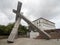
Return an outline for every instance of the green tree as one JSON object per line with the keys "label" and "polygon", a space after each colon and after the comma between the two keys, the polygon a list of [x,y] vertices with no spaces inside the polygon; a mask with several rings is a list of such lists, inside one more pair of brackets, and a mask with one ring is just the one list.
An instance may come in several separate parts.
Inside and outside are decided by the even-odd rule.
{"label": "green tree", "polygon": [[14,23],[9,23],[6,27],[6,29],[5,30],[7,35],[9,35],[14,25]]}
{"label": "green tree", "polygon": [[[10,23],[6,26],[2,25],[0,25],[0,35],[9,35],[11,31],[14,26],[14,23]],[[25,35],[27,33],[28,29],[27,30],[26,26],[19,25],[18,32],[18,34]]]}
{"label": "green tree", "polygon": [[26,26],[24,26],[20,25],[18,31],[19,34],[24,35],[28,32],[28,28],[27,30]]}
{"label": "green tree", "polygon": [[2,25],[0,25],[0,35],[4,35],[5,33],[6,26]]}

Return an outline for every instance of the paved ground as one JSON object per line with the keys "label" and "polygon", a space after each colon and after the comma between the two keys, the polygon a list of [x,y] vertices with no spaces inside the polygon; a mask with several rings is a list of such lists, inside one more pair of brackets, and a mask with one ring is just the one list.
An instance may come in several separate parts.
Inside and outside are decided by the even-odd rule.
{"label": "paved ground", "polygon": [[0,45],[60,45],[60,38],[59,40],[55,39],[48,40],[40,39],[36,39],[24,38],[19,38],[17,39],[16,39],[14,43],[7,43],[7,39],[0,39]]}

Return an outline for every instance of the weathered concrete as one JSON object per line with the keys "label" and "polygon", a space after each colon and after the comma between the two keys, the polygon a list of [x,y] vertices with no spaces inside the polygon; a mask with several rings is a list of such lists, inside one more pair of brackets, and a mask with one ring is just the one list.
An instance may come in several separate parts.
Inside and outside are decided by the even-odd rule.
{"label": "weathered concrete", "polygon": [[15,12],[16,14],[16,21],[14,26],[9,36],[7,41],[10,42],[14,42],[15,37],[17,36],[18,30],[19,25],[21,20],[21,17],[19,17],[18,12],[19,14],[21,9],[22,3],[20,2],[18,2],[17,11]]}
{"label": "weathered concrete", "polygon": [[19,17],[15,24],[13,29],[12,30],[10,34],[10,36],[9,36],[7,41],[10,42],[14,42],[14,40],[18,32],[18,29],[20,22],[21,19]]}
{"label": "weathered concrete", "polygon": [[4,39],[0,40],[0,45],[60,45],[60,38],[59,40],[55,39],[48,40],[42,39],[35,39],[23,38],[19,38],[17,39],[16,39],[15,43],[9,43],[5,42],[8,40]]}

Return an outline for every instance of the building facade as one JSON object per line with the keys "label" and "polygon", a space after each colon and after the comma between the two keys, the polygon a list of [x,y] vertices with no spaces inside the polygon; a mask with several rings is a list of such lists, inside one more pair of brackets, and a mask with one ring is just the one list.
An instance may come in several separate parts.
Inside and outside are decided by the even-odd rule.
{"label": "building facade", "polygon": [[55,29],[55,23],[52,22],[48,20],[43,18],[39,18],[39,19],[33,21],[32,23],[38,27],[40,29],[46,30],[51,29]]}

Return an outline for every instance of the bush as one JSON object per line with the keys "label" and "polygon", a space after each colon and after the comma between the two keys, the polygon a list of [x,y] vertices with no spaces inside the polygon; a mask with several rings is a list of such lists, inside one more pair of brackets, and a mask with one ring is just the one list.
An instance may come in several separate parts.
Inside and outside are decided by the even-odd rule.
{"label": "bush", "polygon": [[[14,23],[10,23],[6,26],[2,25],[0,25],[0,35],[9,35],[11,31],[14,26]],[[28,29],[27,30],[26,26],[19,25],[18,32],[18,34],[25,35],[27,33]]]}

